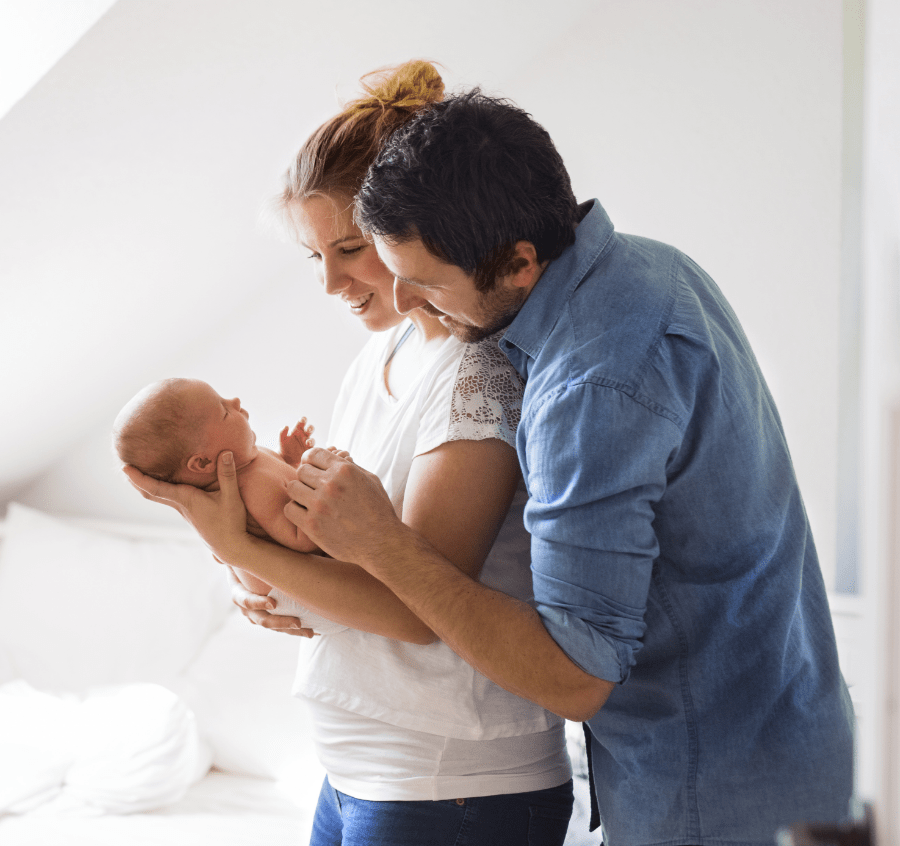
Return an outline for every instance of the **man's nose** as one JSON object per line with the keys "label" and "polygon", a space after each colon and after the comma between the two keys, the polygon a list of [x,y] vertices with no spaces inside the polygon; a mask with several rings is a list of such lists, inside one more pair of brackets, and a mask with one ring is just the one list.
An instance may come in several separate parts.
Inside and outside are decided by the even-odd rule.
{"label": "man's nose", "polygon": [[406,314],[428,302],[417,294],[415,287],[408,284],[395,277],[393,289],[394,293],[394,301],[396,310],[402,314]]}

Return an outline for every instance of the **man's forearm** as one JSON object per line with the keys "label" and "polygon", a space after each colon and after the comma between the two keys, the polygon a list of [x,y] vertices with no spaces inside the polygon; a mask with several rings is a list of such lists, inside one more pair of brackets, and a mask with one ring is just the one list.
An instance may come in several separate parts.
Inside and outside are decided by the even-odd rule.
{"label": "man's forearm", "polygon": [[252,536],[228,561],[233,567],[277,588],[311,610],[335,622],[349,627],[416,644],[433,643],[437,638],[389,588],[357,565],[296,551]]}
{"label": "man's forearm", "polygon": [[407,530],[391,536],[390,544],[383,544],[371,552],[365,568],[382,581],[442,640],[466,661],[502,687],[571,720],[585,720],[597,712],[615,685],[590,675],[574,664],[550,636],[536,611],[527,604],[476,582],[450,563],[414,532]]}

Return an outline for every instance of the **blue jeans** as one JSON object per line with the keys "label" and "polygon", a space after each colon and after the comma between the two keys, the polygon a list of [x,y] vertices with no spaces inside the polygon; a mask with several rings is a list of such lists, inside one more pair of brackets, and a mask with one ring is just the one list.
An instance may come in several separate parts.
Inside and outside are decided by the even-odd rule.
{"label": "blue jeans", "polygon": [[313,824],[310,846],[563,846],[573,804],[572,780],[554,788],[523,793],[433,801],[371,801],[356,799],[333,789],[326,776],[321,790]]}

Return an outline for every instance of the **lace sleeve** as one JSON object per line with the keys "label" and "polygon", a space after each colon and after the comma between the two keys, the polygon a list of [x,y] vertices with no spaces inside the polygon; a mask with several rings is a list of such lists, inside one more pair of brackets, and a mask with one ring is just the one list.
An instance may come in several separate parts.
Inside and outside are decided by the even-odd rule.
{"label": "lace sleeve", "polygon": [[497,438],[515,447],[516,430],[520,420],[524,382],[498,346],[499,333],[478,343],[468,345],[459,367],[451,401],[449,434],[448,440],[477,440]]}

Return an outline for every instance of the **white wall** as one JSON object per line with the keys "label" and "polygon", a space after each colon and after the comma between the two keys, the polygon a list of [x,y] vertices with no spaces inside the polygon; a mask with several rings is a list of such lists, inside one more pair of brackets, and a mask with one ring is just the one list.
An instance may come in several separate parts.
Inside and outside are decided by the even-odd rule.
{"label": "white wall", "polygon": [[[561,31],[552,32],[505,74],[494,65],[481,77],[475,56],[454,79],[507,94],[526,108],[552,133],[571,171],[578,198],[599,197],[619,229],[658,238],[684,249],[716,278],[742,319],[779,404],[826,572],[834,572],[836,511],[838,310],[840,258],[842,20],[839,0],[678,0],[607,0],[586,4]],[[334,377],[311,387],[283,368],[293,353],[310,359],[301,317],[291,326],[284,301],[327,322],[314,370],[336,374],[362,338],[345,322],[321,310],[310,280],[301,283],[302,259],[278,252],[279,277],[264,279],[265,295],[242,326],[243,340],[235,356],[232,340],[203,336],[203,347],[142,368],[133,389],[159,375],[190,372],[243,397],[262,435],[274,431],[288,415],[311,414],[323,425]],[[140,513],[153,520],[161,510],[137,501],[109,472],[106,425],[132,390],[105,398],[106,416],[52,470],[20,492],[21,500],[71,513]],[[283,134],[270,140],[264,171],[277,175],[286,151],[297,143],[296,120],[263,126],[259,131]],[[170,294],[174,303],[191,284],[190,274],[182,274]],[[255,255],[291,249],[275,243],[255,246]],[[232,231],[219,240],[227,264]],[[191,200],[201,214],[203,200],[191,186]],[[309,84],[329,90],[331,83],[318,76]],[[526,27],[532,35],[542,26],[535,16]],[[233,225],[252,226],[252,213]]]}
{"label": "white wall", "polygon": [[896,618],[900,604],[900,156],[900,53],[900,5],[892,0],[868,0],[866,7],[867,54],[865,67],[866,85],[864,137],[865,150],[863,192],[863,306],[862,473],[861,477],[862,507],[863,591],[868,600],[863,642],[869,646],[865,664],[869,707],[864,715],[865,731],[860,735],[861,787],[864,797],[875,800],[880,843],[900,843],[900,627]]}

